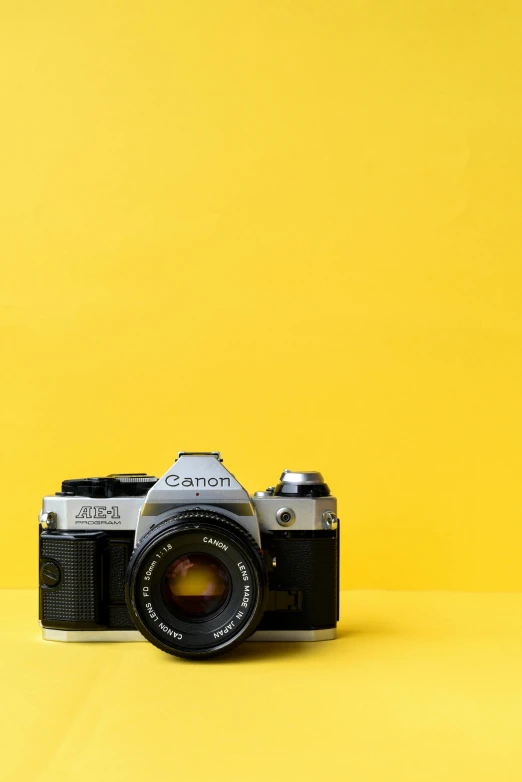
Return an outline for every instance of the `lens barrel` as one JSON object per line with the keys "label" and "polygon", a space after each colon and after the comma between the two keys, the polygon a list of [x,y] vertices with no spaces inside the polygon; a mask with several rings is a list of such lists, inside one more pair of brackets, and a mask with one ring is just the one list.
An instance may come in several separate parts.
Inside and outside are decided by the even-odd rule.
{"label": "lens barrel", "polygon": [[245,529],[224,515],[196,507],[176,513],[149,531],[136,548],[130,560],[126,576],[126,599],[130,614],[138,630],[157,647],[171,654],[187,658],[207,658],[229,650],[243,641],[254,631],[263,614],[268,594],[268,581],[263,556],[256,542]]}

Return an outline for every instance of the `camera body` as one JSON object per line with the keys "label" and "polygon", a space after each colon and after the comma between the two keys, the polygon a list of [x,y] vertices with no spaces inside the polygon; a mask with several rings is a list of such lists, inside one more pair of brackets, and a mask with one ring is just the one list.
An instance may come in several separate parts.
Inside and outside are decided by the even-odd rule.
{"label": "camera body", "polygon": [[200,453],[181,452],[175,464],[159,479],[141,473],[63,481],[61,493],[44,497],[40,520],[40,618],[44,639],[68,641],[130,641],[147,639],[166,652],[185,657],[208,657],[226,650],[245,640],[293,641],[334,639],[339,609],[339,530],[336,502],[319,472],[284,472],[278,486],[250,495],[224,466],[218,452]]}

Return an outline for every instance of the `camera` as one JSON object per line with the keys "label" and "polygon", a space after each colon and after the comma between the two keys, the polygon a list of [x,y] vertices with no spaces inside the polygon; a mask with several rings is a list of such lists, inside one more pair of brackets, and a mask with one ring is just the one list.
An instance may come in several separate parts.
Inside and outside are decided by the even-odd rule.
{"label": "camera", "polygon": [[313,641],[334,639],[339,613],[339,525],[336,501],[319,471],[284,471],[278,484],[251,496],[225,467],[218,452],[180,452],[173,466],[159,479],[145,474],[112,474],[108,476],[63,481],[61,491],[45,497],[39,519],[39,613],[44,639],[59,641],[133,641],[146,639],[165,652],[185,658],[207,658],[227,651],[244,641]]}

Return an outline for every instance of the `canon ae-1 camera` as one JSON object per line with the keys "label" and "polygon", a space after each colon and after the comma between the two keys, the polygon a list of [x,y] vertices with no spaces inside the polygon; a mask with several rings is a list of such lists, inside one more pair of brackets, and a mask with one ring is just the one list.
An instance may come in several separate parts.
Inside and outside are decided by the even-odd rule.
{"label": "canon ae-1 camera", "polygon": [[67,641],[130,641],[147,639],[165,652],[188,658],[205,658],[224,652],[246,640],[275,641],[308,641],[334,639],[339,609],[339,530],[336,502],[319,471],[284,471],[277,486],[250,495],[223,465],[219,453],[180,453],[176,462],[160,479],[143,474],[115,474],[103,477],[63,481],[60,493],[44,497],[40,520],[40,617],[44,639]]}

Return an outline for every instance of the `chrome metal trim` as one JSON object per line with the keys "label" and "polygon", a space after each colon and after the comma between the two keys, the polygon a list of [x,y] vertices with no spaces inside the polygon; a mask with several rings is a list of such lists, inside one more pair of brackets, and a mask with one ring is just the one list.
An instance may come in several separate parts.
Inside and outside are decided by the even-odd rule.
{"label": "chrome metal trim", "polygon": [[255,642],[303,642],[333,640],[336,638],[336,628],[330,628],[319,630],[282,630],[278,631],[274,630],[257,631],[247,640]]}
{"label": "chrome metal trim", "polygon": [[328,512],[337,513],[337,502],[335,497],[331,496],[315,498],[301,497],[284,497],[271,495],[260,498],[252,498],[262,532],[277,530],[281,532],[281,527],[276,518],[277,511],[282,507],[283,501],[287,510],[291,510],[295,516],[295,520],[288,531],[292,533],[296,531],[324,530],[323,521],[323,513]]}
{"label": "chrome metal trim", "polygon": [[183,451],[178,451],[178,460],[183,456],[213,456],[219,460],[221,459],[220,452],[197,452]]}
{"label": "chrome metal trim", "polygon": [[67,642],[133,642],[146,640],[138,630],[102,630],[70,631],[46,628],[42,628],[42,636],[44,640]]}
{"label": "chrome metal trim", "polygon": [[[70,631],[46,628],[42,628],[42,636],[44,640],[63,642],[93,642],[97,643],[130,642],[136,642],[147,641],[138,630],[102,630]],[[324,630],[310,630],[292,631],[288,630],[278,631],[257,631],[247,640],[251,642],[305,642],[331,640],[336,638],[336,628],[331,628]]]}
{"label": "chrome metal trim", "polygon": [[314,485],[323,484],[324,480],[322,474],[317,471],[292,471],[285,469],[282,474],[280,480],[282,483],[286,483],[304,485]]}
{"label": "chrome metal trim", "polygon": [[[181,454],[178,459],[151,488],[146,496],[137,520],[135,540],[136,544],[149,532],[151,528],[172,516],[174,512],[180,512],[186,508],[204,508],[209,503],[213,512],[217,512],[221,505],[229,506],[233,503],[240,503],[237,511],[227,511],[223,508],[221,512],[245,529],[260,547],[260,525],[253,505],[251,515],[245,515],[242,505],[247,504],[251,505],[252,501],[246,490],[218,459],[216,453],[199,453]],[[151,507],[155,507],[159,510],[149,515]]]}
{"label": "chrome metal trim", "polygon": [[[40,521],[44,518],[51,516],[52,520],[52,529],[63,530],[97,530],[110,531],[121,530],[136,531],[139,511],[145,499],[143,496],[134,497],[90,498],[79,496],[66,496],[48,495],[43,498],[43,508],[40,515]],[[101,518],[96,517],[96,513],[101,513]],[[87,519],[82,515],[87,514]]]}

